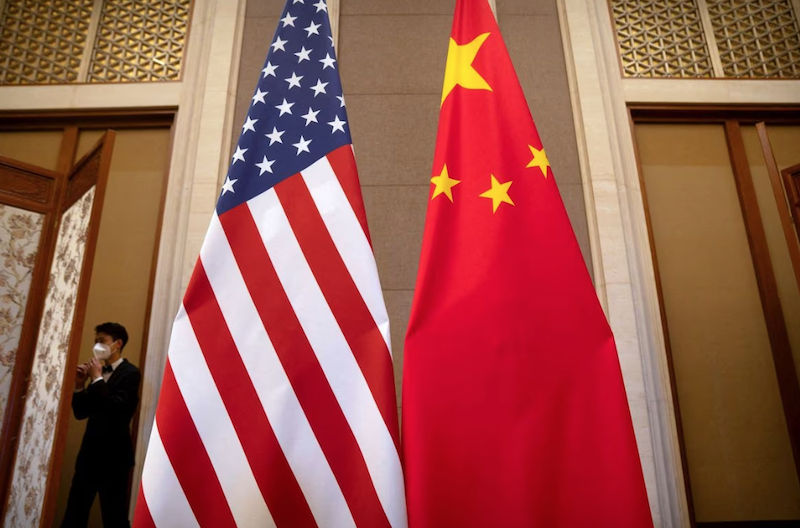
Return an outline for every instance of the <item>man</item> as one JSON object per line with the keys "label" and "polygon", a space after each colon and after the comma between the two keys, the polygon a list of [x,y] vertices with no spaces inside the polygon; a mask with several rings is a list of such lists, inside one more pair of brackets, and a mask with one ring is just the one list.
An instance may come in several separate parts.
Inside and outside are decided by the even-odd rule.
{"label": "man", "polygon": [[73,412],[78,420],[89,419],[77,460],[62,528],[85,528],[95,496],[99,493],[104,528],[129,527],[127,497],[129,474],[134,462],[134,456],[129,426],[139,399],[138,393],[141,377],[139,369],[120,356],[128,340],[127,331],[121,324],[108,322],[97,326],[94,350],[95,357],[88,362],[78,366],[72,403]]}

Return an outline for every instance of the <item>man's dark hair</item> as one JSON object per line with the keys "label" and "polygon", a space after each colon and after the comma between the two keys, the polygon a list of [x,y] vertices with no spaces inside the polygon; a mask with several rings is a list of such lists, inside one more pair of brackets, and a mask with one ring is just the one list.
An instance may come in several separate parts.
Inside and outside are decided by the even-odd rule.
{"label": "man's dark hair", "polygon": [[95,333],[104,333],[112,337],[113,341],[122,340],[122,345],[119,351],[123,350],[128,341],[128,334],[124,326],[118,323],[112,322],[106,322],[95,327]]}

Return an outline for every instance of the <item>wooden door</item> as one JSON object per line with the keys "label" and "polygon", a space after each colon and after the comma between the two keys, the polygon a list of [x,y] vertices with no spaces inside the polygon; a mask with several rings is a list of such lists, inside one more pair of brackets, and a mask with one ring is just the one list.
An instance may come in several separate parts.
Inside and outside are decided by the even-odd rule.
{"label": "wooden door", "polygon": [[635,124],[635,132],[650,233],[679,427],[688,494],[697,526],[761,526],[777,520],[800,520],[800,487],[795,454],[800,434],[796,417],[800,400],[791,347],[793,305],[787,305],[792,284],[784,281],[783,239],[769,207],[774,204],[755,130],[728,119],[721,122]]}

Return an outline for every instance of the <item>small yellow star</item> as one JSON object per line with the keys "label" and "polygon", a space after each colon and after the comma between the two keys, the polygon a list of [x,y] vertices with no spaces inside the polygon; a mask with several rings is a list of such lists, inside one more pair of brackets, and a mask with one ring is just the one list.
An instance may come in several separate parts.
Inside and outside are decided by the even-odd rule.
{"label": "small yellow star", "polygon": [[459,180],[451,179],[448,175],[447,167],[444,165],[442,172],[439,176],[435,176],[431,178],[431,182],[436,185],[431,200],[435,199],[438,195],[442,194],[446,195],[453,203],[452,188],[461,182]]}
{"label": "small yellow star", "polygon": [[479,195],[480,197],[491,198],[493,203],[493,214],[498,208],[501,203],[507,203],[511,205],[515,205],[508,195],[508,190],[513,182],[510,181],[502,184],[491,174],[491,188],[485,192]]}
{"label": "small yellow star", "polygon": [[528,146],[533,156],[533,158],[525,168],[537,167],[541,170],[545,178],[547,177],[547,171],[550,166],[549,161],[546,154],[544,149],[539,150],[529,145]]}
{"label": "small yellow star", "polygon": [[442,105],[446,98],[457,85],[467,89],[480,89],[492,91],[492,89],[479,73],[473,68],[472,64],[478,52],[490,33],[483,33],[466,45],[458,45],[454,39],[450,38],[441,103]]}

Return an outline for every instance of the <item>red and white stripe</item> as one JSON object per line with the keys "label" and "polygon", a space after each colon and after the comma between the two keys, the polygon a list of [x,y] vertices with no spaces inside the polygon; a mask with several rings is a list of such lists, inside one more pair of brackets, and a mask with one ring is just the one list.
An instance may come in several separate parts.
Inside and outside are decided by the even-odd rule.
{"label": "red and white stripe", "polygon": [[244,204],[213,218],[173,330],[163,385],[147,455],[134,527],[267,527],[403,527],[407,525],[402,470],[398,453],[398,435],[388,320],[368,234],[350,145],[324,157],[303,171]]}

